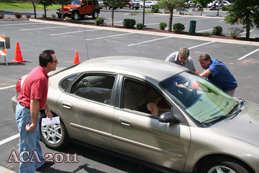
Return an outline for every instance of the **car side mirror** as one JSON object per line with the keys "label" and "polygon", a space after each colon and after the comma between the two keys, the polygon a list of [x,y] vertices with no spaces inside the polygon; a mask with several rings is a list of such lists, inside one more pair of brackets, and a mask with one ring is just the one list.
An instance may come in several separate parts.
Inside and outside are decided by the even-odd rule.
{"label": "car side mirror", "polygon": [[177,121],[176,117],[170,112],[165,112],[167,113],[164,113],[159,116],[159,120],[160,122],[171,123],[176,123]]}

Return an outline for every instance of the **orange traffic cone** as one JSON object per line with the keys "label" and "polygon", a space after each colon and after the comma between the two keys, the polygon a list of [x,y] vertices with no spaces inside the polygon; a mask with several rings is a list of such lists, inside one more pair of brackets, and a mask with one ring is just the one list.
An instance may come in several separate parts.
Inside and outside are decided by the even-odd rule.
{"label": "orange traffic cone", "polygon": [[75,53],[73,65],[80,63],[79,60],[78,51],[75,51]]}
{"label": "orange traffic cone", "polygon": [[13,61],[12,59],[12,62],[18,62],[18,63],[22,62],[26,62],[27,61],[23,60],[22,55],[19,44],[19,42],[17,42],[16,45],[15,57]]}

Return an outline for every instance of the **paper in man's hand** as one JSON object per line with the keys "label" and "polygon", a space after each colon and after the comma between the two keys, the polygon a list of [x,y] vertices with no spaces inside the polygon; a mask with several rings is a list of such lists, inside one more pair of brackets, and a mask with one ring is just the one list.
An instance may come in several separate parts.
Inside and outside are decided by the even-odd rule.
{"label": "paper in man's hand", "polygon": [[42,122],[41,125],[43,126],[56,124],[60,124],[60,119],[57,115],[57,117],[53,117],[51,121],[50,118],[42,118]]}

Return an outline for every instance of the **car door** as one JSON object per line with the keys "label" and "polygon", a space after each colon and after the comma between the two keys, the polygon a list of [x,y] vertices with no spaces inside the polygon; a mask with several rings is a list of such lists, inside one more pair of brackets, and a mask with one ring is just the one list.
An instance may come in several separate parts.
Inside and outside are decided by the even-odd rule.
{"label": "car door", "polygon": [[113,88],[116,77],[117,76],[113,74],[85,73],[81,77],[77,78],[75,82],[60,96],[57,102],[58,107],[61,115],[67,124],[69,133],[72,138],[77,140],[95,145],[104,148],[110,148],[111,141],[111,137],[113,126],[113,113],[114,107],[112,103]]}
{"label": "car door", "polygon": [[86,14],[91,14],[90,8],[91,10],[93,5],[92,0],[87,1],[89,0],[82,0],[81,4],[80,13],[81,14],[85,15]]}
{"label": "car door", "polygon": [[[141,81],[127,77],[123,79],[121,83],[120,102],[119,106],[114,110],[114,128],[112,138],[112,149],[117,152],[128,155],[128,156],[172,169],[182,171],[187,157],[190,144],[190,130],[188,126],[180,123],[164,123],[159,121],[157,116],[152,116],[151,114],[140,112],[137,107],[142,100],[149,89],[157,90],[151,86],[146,84]],[[171,108],[170,102],[169,102],[161,95],[163,101]]]}

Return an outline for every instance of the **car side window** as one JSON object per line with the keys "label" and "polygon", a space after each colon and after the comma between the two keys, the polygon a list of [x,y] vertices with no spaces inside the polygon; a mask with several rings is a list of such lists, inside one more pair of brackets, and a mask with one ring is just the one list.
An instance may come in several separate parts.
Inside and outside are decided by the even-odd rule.
{"label": "car side window", "polygon": [[75,75],[73,75],[66,78],[62,80],[61,81],[59,85],[62,90],[66,90],[66,88],[70,85],[73,80],[74,82],[74,79],[79,75],[77,74]]}
{"label": "car side window", "polygon": [[73,93],[77,96],[99,102],[107,104],[110,104],[111,97],[114,83],[115,79],[115,76],[113,75],[85,75],[79,79],[74,85],[72,88],[72,93]]}
{"label": "car side window", "polygon": [[87,5],[87,2],[86,1],[82,1],[82,5]]}
{"label": "car side window", "polygon": [[93,1],[91,0],[89,0],[88,3],[88,5],[93,5]]}
{"label": "car side window", "polygon": [[164,112],[170,111],[170,107],[165,100],[158,91],[157,91],[152,87],[143,83],[135,81],[135,80],[126,79],[124,83],[123,92],[123,101],[122,108],[141,112],[151,114],[153,115],[150,110],[147,106],[148,103],[153,102],[154,102],[158,109],[158,115]]}

